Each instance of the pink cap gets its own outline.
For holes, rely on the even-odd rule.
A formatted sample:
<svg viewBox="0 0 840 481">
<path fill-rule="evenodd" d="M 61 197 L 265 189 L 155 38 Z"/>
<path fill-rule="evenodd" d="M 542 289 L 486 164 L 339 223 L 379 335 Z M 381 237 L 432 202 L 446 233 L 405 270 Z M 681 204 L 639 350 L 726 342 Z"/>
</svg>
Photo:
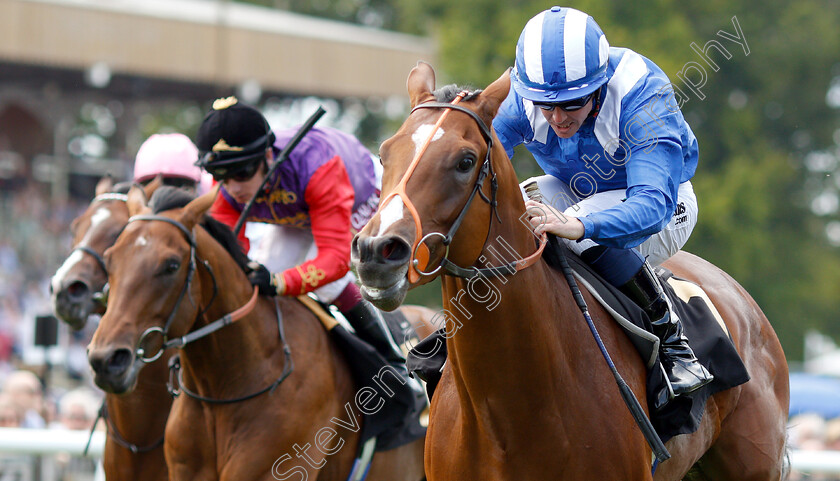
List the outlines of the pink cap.
<svg viewBox="0 0 840 481">
<path fill-rule="evenodd" d="M 198 185 L 197 193 L 200 195 L 211 191 L 215 183 L 212 175 L 206 171 L 202 171 L 201 179 Z"/>
<path fill-rule="evenodd" d="M 201 180 L 202 170 L 194 164 L 198 159 L 198 150 L 188 137 L 179 133 L 171 134 L 155 134 L 149 137 L 141 146 L 137 152 L 134 169 L 134 181 L 143 182 L 157 175 L 181 177 L 192 180 L 197 183 Z"/>
</svg>

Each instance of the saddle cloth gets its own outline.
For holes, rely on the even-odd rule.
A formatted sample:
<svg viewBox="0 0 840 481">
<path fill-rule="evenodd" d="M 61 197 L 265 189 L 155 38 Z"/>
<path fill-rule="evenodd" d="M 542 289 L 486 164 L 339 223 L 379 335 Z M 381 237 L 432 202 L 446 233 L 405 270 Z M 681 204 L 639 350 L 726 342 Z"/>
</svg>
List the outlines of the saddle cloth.
<svg viewBox="0 0 840 481">
<path fill-rule="evenodd" d="M 663 442 L 676 435 L 694 432 L 699 426 L 707 399 L 715 393 L 737 386 L 749 380 L 749 375 L 738 354 L 720 315 L 706 294 L 698 285 L 676 277 L 664 268 L 658 268 L 657 272 L 674 309 L 682 322 L 685 334 L 698 359 L 715 377 L 713 382 L 690 394 L 677 397 L 656 414 L 650 409 L 652 423 Z M 659 367 L 658 353 L 659 339 L 650 332 L 650 322 L 643 310 L 617 289 L 606 282 L 576 255 L 567 250 L 565 254 L 580 286 L 585 287 L 612 316 L 627 335 L 638 351 L 647 368 L 647 406 L 652 406 L 653 396 L 665 381 L 663 372 Z M 408 355 L 408 369 L 426 382 L 430 400 L 439 379 L 446 356 L 444 331 L 440 330 L 417 344 Z M 581 314 L 580 322 L 585 322 Z"/>
</svg>

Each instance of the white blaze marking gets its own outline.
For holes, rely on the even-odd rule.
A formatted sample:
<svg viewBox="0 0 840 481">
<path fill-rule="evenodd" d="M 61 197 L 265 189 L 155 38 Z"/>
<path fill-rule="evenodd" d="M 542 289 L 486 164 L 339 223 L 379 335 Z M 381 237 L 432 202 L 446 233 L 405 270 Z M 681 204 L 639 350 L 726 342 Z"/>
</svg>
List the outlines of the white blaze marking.
<svg viewBox="0 0 840 481">
<path fill-rule="evenodd" d="M 74 267 L 78 263 L 82 261 L 84 255 L 82 251 L 78 250 L 72 252 L 56 272 L 52 280 L 53 292 L 57 293 L 61 288 L 61 282 L 67 275 L 68 271 Z"/>
<path fill-rule="evenodd" d="M 419 127 L 412 136 L 412 139 L 415 144 L 415 156 L 417 155 L 424 144 L 431 134 L 431 130 L 435 128 L 433 124 L 424 124 Z M 438 140 L 444 133 L 443 128 L 438 128 L 435 132 L 432 141 Z"/>
<path fill-rule="evenodd" d="M 90 225 L 86 233 L 80 244 L 87 245 L 90 243 L 90 239 L 96 231 L 98 226 L 103 223 L 107 221 L 111 214 L 110 210 L 105 207 L 101 207 L 91 216 Z"/>
<path fill-rule="evenodd" d="M 380 212 L 380 228 L 377 237 L 381 236 L 392 224 L 403 218 L 403 202 L 400 196 L 396 195 L 388 203 Z"/>
<path fill-rule="evenodd" d="M 138 237 L 135 243 L 135 245 L 140 246 L 146 246 L 148 243 L 147 239 L 145 237 L 141 236 L 139 237 Z"/>
</svg>

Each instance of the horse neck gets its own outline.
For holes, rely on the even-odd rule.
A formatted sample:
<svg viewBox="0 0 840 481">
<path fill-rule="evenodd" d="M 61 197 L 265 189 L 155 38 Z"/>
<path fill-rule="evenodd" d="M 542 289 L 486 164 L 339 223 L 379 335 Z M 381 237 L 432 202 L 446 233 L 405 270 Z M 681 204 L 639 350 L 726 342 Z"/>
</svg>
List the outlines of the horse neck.
<svg viewBox="0 0 840 481">
<path fill-rule="evenodd" d="M 109 425 L 126 441 L 141 447 L 149 446 L 158 441 L 163 435 L 171 404 L 173 400 L 166 387 L 166 382 L 168 378 L 168 355 L 164 355 L 156 361 L 146 366 L 139 372 L 136 387 L 131 393 L 126 395 L 106 394 L 105 398 L 108 421 Z"/>
<path fill-rule="evenodd" d="M 505 408 L 517 411 L 527 408 L 527 403 L 520 402 L 524 397 L 552 395 L 547 390 L 573 375 L 570 358 L 575 352 L 586 324 L 563 321 L 580 315 L 567 285 L 541 260 L 533 265 L 508 276 L 480 276 L 469 280 L 444 276 L 442 282 L 444 306 L 448 316 L 458 318 L 457 331 L 447 341 L 450 365 L 462 403 L 478 413 L 490 405 L 509 402 Z M 490 234 L 482 252 L 489 265 L 496 266 L 531 255 L 537 248 L 535 235 L 518 220 L 525 209 L 515 177 L 500 175 L 500 179 L 508 179 L 500 185 L 498 206 L 501 223 L 493 217 Z"/>
<path fill-rule="evenodd" d="M 272 374 L 266 374 L 266 370 L 283 369 L 282 363 L 278 366 L 270 359 L 278 352 L 279 338 L 274 302 L 261 297 L 252 311 L 240 319 L 215 332 L 184 347 L 181 354 L 181 364 L 188 387 L 210 397 L 225 397 L 225 391 L 232 391 L 233 395 L 241 394 L 241 386 L 252 386 L 254 382 L 249 375 L 261 379 Z M 253 288 L 230 255 L 218 244 L 210 240 L 209 235 L 199 229 L 197 255 L 199 264 L 204 258 L 211 264 L 212 276 L 204 266 L 197 266 L 196 281 L 200 284 L 197 289 L 201 292 L 195 304 L 208 310 L 197 319 L 191 331 L 201 328 L 244 306 L 251 299 Z"/>
</svg>

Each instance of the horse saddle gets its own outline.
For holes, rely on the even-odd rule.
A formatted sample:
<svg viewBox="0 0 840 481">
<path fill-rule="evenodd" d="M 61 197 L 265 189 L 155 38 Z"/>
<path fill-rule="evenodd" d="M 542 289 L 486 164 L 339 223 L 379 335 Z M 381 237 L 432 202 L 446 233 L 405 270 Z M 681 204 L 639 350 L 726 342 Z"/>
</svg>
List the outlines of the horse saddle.
<svg viewBox="0 0 840 481">
<path fill-rule="evenodd" d="M 656 271 L 675 311 L 682 321 L 685 334 L 698 359 L 715 377 L 713 382 L 692 393 L 675 398 L 650 419 L 663 442 L 676 435 L 694 432 L 699 426 L 707 398 L 713 394 L 741 384 L 749 380 L 749 376 L 738 354 L 720 315 L 706 293 L 696 284 L 676 277 L 666 269 L 659 267 Z M 566 249 L 565 254 L 579 284 L 585 287 L 610 314 L 625 332 L 639 353 L 648 371 L 646 392 L 649 407 L 653 405 L 654 395 L 665 382 L 663 370 L 659 368 L 658 351 L 659 339 L 651 333 L 650 320 L 641 308 L 617 289 L 605 281 L 575 254 Z M 418 343 L 408 356 L 408 369 L 426 382 L 430 399 L 439 380 L 446 353 L 442 329 Z"/>
<path fill-rule="evenodd" d="M 385 402 L 372 414 L 361 413 L 364 417 L 360 435 L 360 449 L 372 438 L 376 438 L 376 451 L 389 450 L 411 442 L 425 435 L 425 427 L 421 425 L 420 418 L 427 405 L 425 396 L 419 395 L 406 384 L 396 381 L 394 374 L 382 373 L 389 365 L 382 355 L 372 346 L 348 330 L 349 323 L 338 310 L 324 304 L 320 301 L 308 296 L 298 296 L 299 300 L 316 315 L 325 327 L 332 339 L 345 356 L 354 378 L 357 394 L 365 390 L 374 390 Z M 397 311 L 393 313 L 383 313 L 389 328 L 395 334 L 395 339 L 406 339 L 404 332 L 413 331 L 406 317 Z"/>
</svg>

